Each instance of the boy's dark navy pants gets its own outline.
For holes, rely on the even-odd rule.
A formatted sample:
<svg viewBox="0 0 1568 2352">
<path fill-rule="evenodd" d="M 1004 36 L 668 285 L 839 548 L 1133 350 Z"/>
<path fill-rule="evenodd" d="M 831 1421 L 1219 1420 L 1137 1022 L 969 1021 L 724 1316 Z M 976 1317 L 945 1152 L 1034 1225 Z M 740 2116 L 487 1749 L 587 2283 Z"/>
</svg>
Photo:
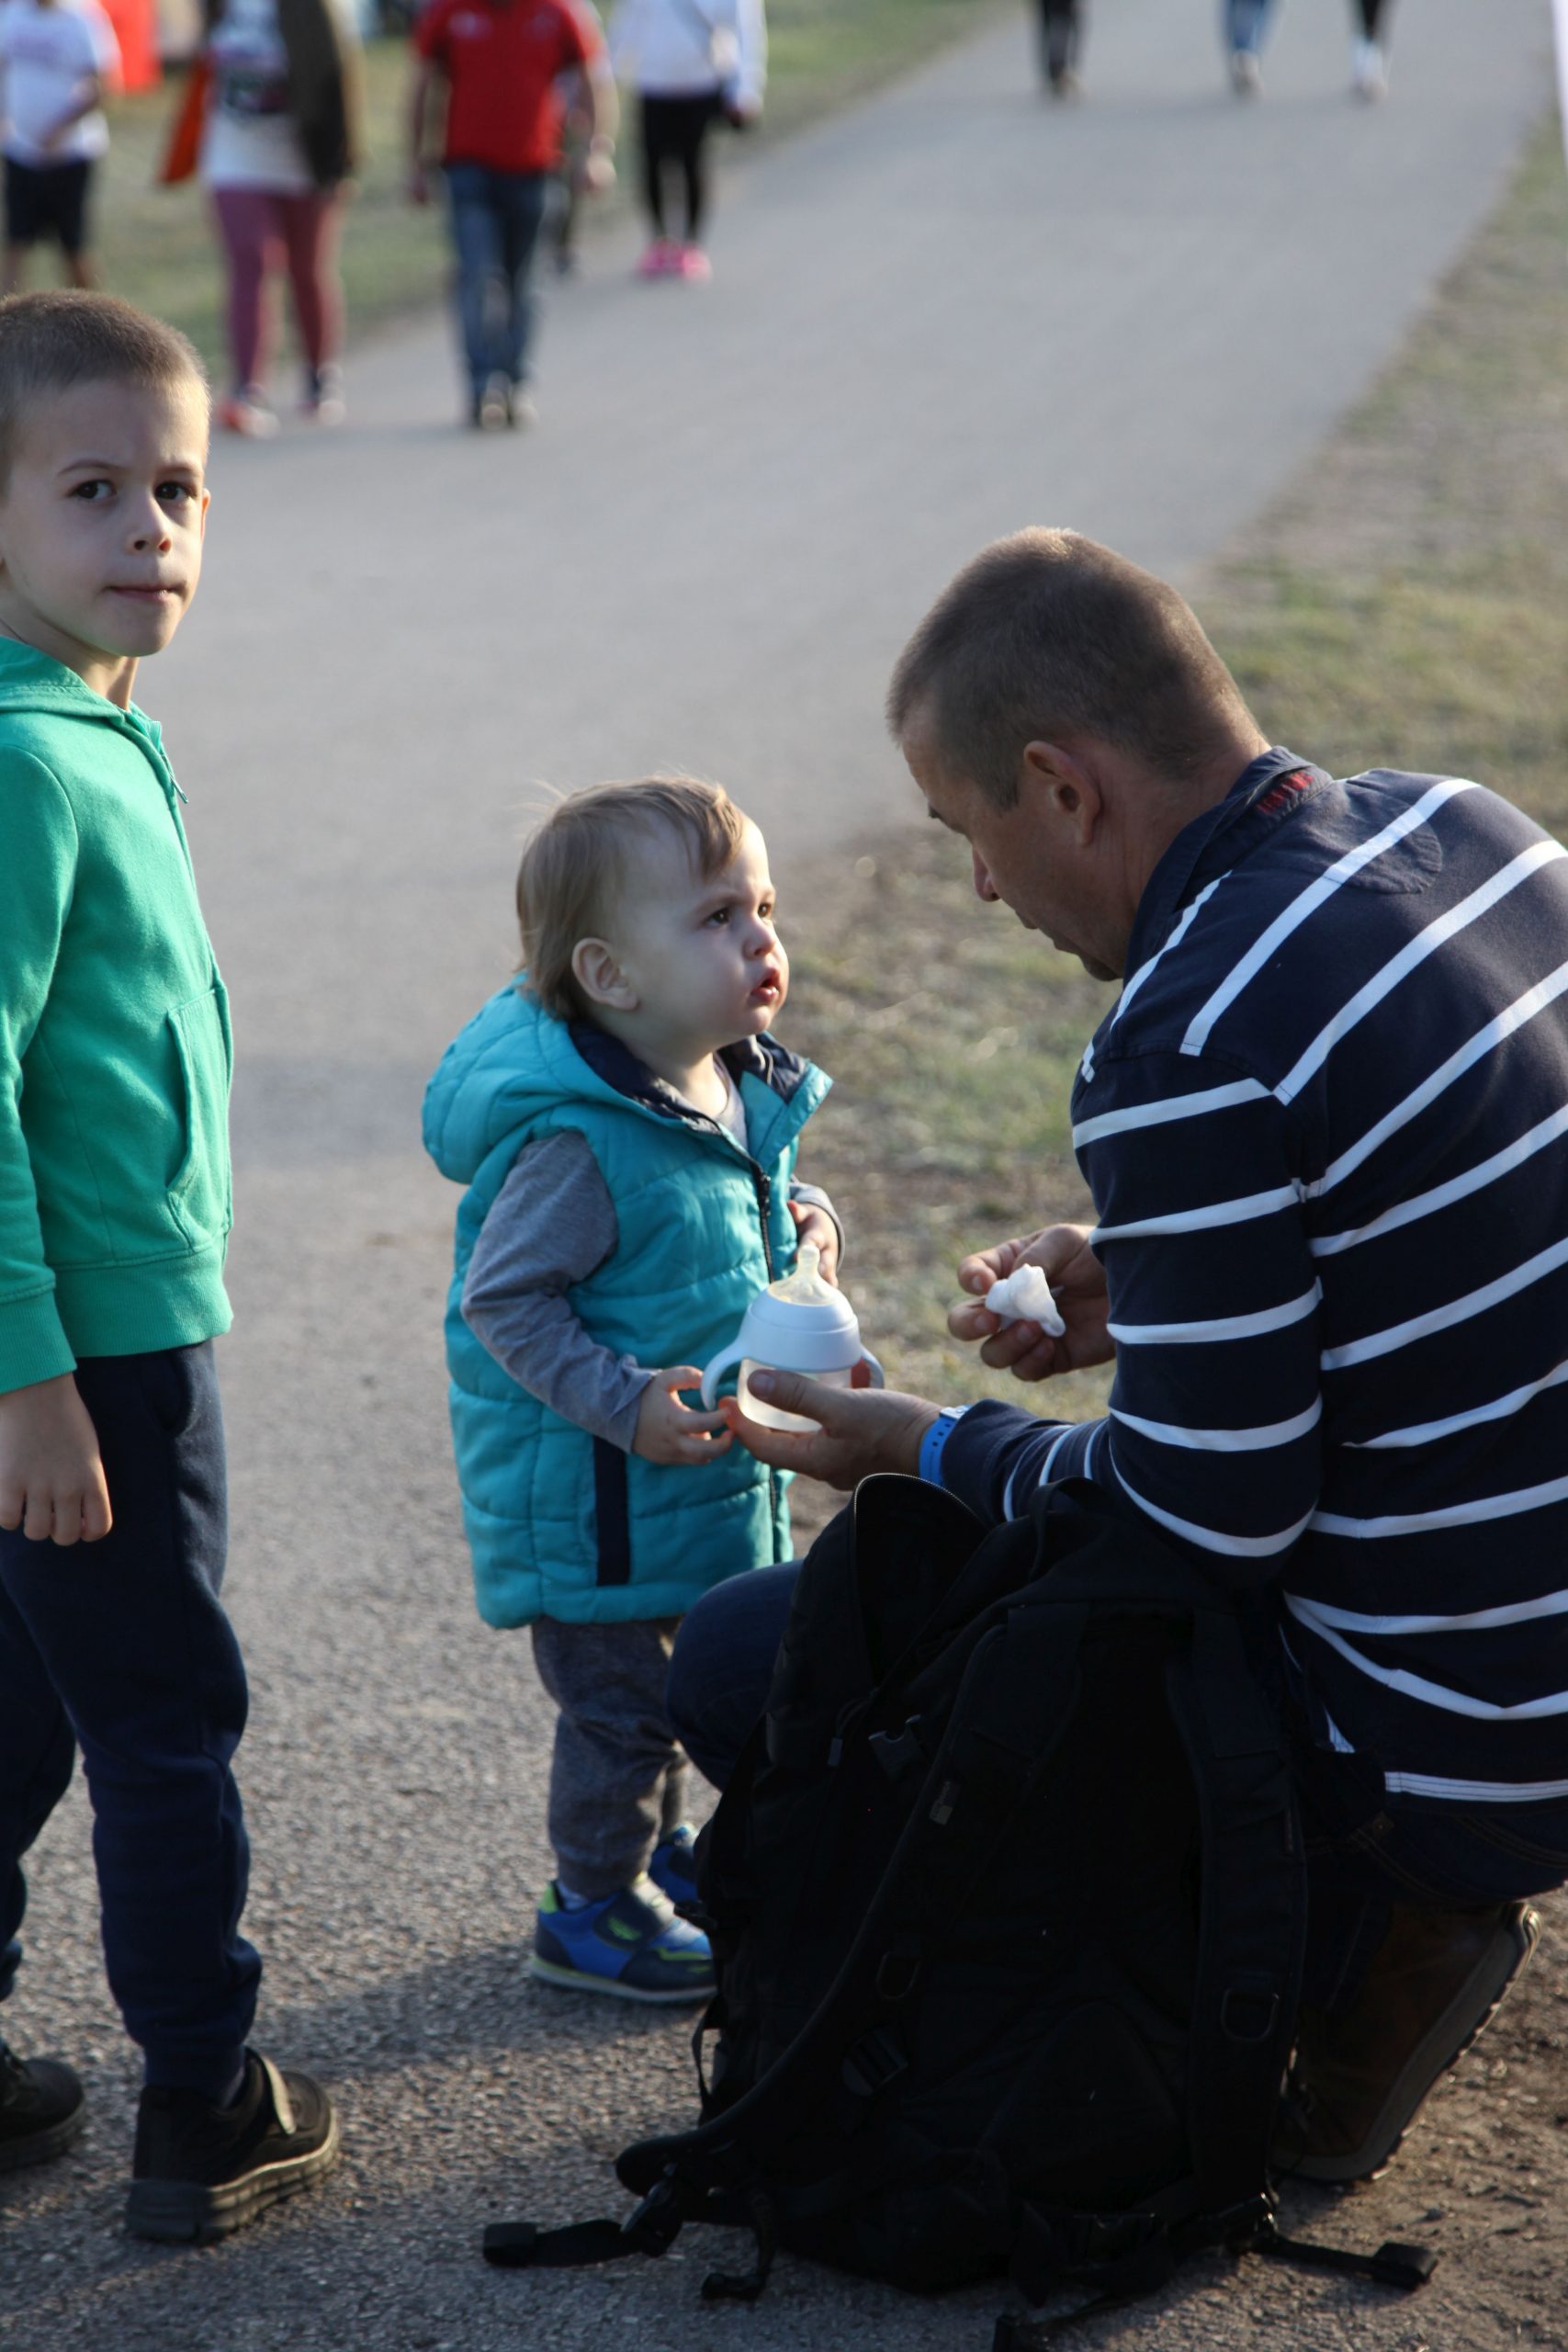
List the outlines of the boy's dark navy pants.
<svg viewBox="0 0 1568 2352">
<path fill-rule="evenodd" d="M 248 1691 L 237 1642 L 219 1600 L 227 1538 L 225 1444 L 211 1342 L 166 1351 L 82 1361 L 75 1379 L 99 1437 L 114 1523 L 103 1541 L 64 1548 L 0 1530 L 0 2000 L 16 1978 L 26 1891 L 20 1860 L 66 1788 L 79 1747 L 90 1794 L 107 1976 L 130 2035 L 144 2048 L 148 2080 L 225 2095 L 237 2077 L 254 2008 L 261 1962 L 237 1931 L 248 1875 L 248 1842 L 231 1763 L 245 1723 Z"/>
</svg>

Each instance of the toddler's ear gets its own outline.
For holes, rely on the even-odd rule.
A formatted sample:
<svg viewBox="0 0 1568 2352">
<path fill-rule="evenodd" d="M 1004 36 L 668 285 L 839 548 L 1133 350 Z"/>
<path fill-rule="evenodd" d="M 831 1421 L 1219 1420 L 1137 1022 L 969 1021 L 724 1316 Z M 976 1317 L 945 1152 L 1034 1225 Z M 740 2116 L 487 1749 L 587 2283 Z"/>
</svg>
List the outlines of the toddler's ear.
<svg viewBox="0 0 1568 2352">
<path fill-rule="evenodd" d="M 638 1009 L 639 998 L 622 970 L 613 947 L 604 940 L 589 938 L 579 941 L 573 951 L 571 962 L 572 974 L 588 1002 L 623 1012 L 633 1012 Z"/>
</svg>

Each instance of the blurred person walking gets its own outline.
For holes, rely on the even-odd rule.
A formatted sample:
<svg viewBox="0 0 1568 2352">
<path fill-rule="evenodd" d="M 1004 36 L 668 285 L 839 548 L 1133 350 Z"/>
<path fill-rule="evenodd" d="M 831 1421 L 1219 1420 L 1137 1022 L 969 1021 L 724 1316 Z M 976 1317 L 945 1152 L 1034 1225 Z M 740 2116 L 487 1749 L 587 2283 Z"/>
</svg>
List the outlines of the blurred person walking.
<svg viewBox="0 0 1568 2352">
<path fill-rule="evenodd" d="M 32 246 L 51 238 L 61 245 L 67 282 L 84 289 L 95 283 L 88 254 L 88 202 L 95 166 L 108 149 L 108 130 L 100 100 L 118 79 L 120 59 L 113 26 L 96 0 L 6 0 L 0 10 L 0 101 L 5 119 L 6 243 L 4 293 L 14 294 L 23 284 Z"/>
<path fill-rule="evenodd" d="M 441 165 L 449 200 L 457 265 L 455 292 L 469 391 L 468 422 L 475 427 L 530 424 L 537 415 L 528 390 L 535 311 L 531 279 L 540 234 L 562 161 L 563 80 L 580 75 L 590 120 L 585 150 L 575 175 L 579 186 L 593 192 L 611 185 L 618 105 L 604 46 L 594 18 L 570 0 L 432 0 L 413 30 L 417 62 L 410 107 L 409 197 L 417 204 L 428 202 L 431 191 L 424 156 L 427 118 L 437 78 L 446 84 L 446 115 Z"/>
<path fill-rule="evenodd" d="M 767 38 L 763 0 L 621 0 L 610 22 L 611 51 L 617 74 L 634 83 L 639 96 L 644 194 L 652 236 L 637 269 L 640 277 L 705 281 L 712 275 L 704 242 L 708 208 L 706 140 L 716 120 L 744 128 L 760 114 L 766 74 Z M 665 192 L 671 169 L 679 178 L 683 197 L 682 238 L 671 237 Z"/>
<path fill-rule="evenodd" d="M 1261 52 L 1273 12 L 1274 0 L 1223 0 L 1222 26 L 1228 56 L 1232 87 L 1239 96 L 1256 96 L 1262 94 Z"/>
<path fill-rule="evenodd" d="M 1078 70 L 1087 15 L 1087 0 L 1040 0 L 1042 71 L 1047 89 L 1053 96 L 1061 100 L 1083 95 Z"/>
<path fill-rule="evenodd" d="M 286 270 L 305 366 L 301 414 L 324 424 L 341 421 L 344 306 L 337 247 L 344 187 L 359 159 L 362 97 L 358 40 L 333 0 L 217 0 L 204 52 L 211 80 L 199 171 L 211 195 L 227 268 L 231 389 L 217 404 L 214 420 L 224 428 L 251 435 L 269 435 L 277 426 L 265 387 L 270 335 L 267 278 Z"/>
<path fill-rule="evenodd" d="M 1372 103 L 1387 96 L 1387 24 L 1392 12 L 1388 0 L 1352 0 L 1353 38 L 1352 57 L 1352 90 L 1356 96 Z"/>
<path fill-rule="evenodd" d="M 560 140 L 561 155 L 552 201 L 549 226 L 549 241 L 557 276 L 570 277 L 578 268 L 578 234 L 590 172 L 594 123 L 592 96 L 587 74 L 579 67 L 562 78 L 560 88 L 563 107 Z M 603 22 L 592 0 L 578 0 L 578 5 L 603 37 Z"/>
</svg>

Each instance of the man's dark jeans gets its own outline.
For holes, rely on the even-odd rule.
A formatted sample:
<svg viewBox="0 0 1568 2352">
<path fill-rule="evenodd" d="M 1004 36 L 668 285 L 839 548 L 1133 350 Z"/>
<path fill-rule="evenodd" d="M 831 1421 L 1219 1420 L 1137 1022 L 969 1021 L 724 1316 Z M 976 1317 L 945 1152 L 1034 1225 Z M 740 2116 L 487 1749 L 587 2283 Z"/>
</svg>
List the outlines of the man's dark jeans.
<svg viewBox="0 0 1568 2352">
<path fill-rule="evenodd" d="M 168 1351 L 82 1361 L 75 1380 L 98 1434 L 115 1524 L 103 1541 L 63 1548 L 0 1530 L 0 1999 L 16 1979 L 26 1889 L 20 1860 L 67 1787 L 79 1744 L 95 1817 L 94 1841 L 107 1976 L 130 2035 L 144 2048 L 149 2080 L 222 2094 L 238 2075 L 255 2006 L 261 1962 L 237 1931 L 248 1878 L 248 1847 L 238 1791 L 230 1768 L 246 1720 L 247 1689 L 238 1645 L 218 1599 L 226 1555 L 226 1482 L 222 1422 L 211 1343 Z"/>
<path fill-rule="evenodd" d="M 1546 1891 L 1568 1881 L 1568 1804 L 1476 1806 L 1388 1800 L 1378 1778 L 1360 1758 L 1319 1751 L 1299 1735 L 1285 1704 L 1309 1867 L 1308 1947 L 1303 1998 L 1315 2007 L 1342 2009 L 1353 1997 L 1390 1921 L 1396 1901 L 1442 1909 L 1481 1907 Z M 798 1563 L 751 1570 L 712 1589 L 689 1611 L 677 1641 L 666 1696 L 671 1723 L 687 1753 L 709 1781 L 722 1789 L 764 1706 L 790 1607 Z"/>
<path fill-rule="evenodd" d="M 553 182 L 552 174 L 501 171 L 480 164 L 453 161 L 445 166 L 457 266 L 457 300 L 468 374 L 475 397 L 483 393 L 491 377 L 500 376 L 515 387 L 526 380 L 534 313 L 531 282 L 535 254 Z"/>
</svg>

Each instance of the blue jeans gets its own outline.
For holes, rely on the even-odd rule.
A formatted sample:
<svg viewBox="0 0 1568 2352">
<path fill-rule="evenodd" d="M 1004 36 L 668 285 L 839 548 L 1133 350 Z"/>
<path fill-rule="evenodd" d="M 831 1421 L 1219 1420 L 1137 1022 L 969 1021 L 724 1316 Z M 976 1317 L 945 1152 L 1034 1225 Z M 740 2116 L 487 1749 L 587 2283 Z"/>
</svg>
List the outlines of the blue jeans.
<svg viewBox="0 0 1568 2352">
<path fill-rule="evenodd" d="M 531 278 L 534 258 L 553 182 L 551 174 L 506 172 L 471 162 L 450 162 L 445 166 L 457 266 L 457 301 L 468 369 L 476 396 L 498 375 L 515 386 L 525 380 L 534 315 Z"/>
<path fill-rule="evenodd" d="M 222 2095 L 238 2075 L 255 2006 L 261 1962 L 237 1931 L 247 1884 L 249 1851 L 239 1793 L 230 1766 L 246 1721 L 247 1690 L 240 1649 L 219 1600 L 227 1538 L 224 1442 L 211 1343 L 152 1353 L 82 1361 L 75 1380 L 99 1439 L 115 1524 L 102 1542 L 63 1549 L 0 1530 L 0 1999 L 13 1989 L 27 1891 L 20 1861 L 65 1790 L 80 1747 L 95 1818 L 94 1841 L 107 1977 L 130 2033 L 145 2052 L 147 2080 Z"/>
<path fill-rule="evenodd" d="M 1339 2010 L 1350 2003 L 1400 1901 L 1443 1910 L 1491 1906 L 1568 1883 L 1568 1804 L 1463 1806 L 1444 1803 L 1424 1806 L 1387 1799 L 1378 1774 L 1361 1758 L 1329 1755 L 1311 1746 L 1294 1724 L 1288 1701 L 1284 1707 L 1308 1862 L 1308 1935 L 1303 1999 L 1314 2007 Z M 667 1691 L 669 1720 L 688 1755 L 708 1780 L 722 1789 L 764 1706 L 791 1603 L 798 1563 L 752 1569 L 708 1591 L 688 1613 L 676 1642 Z"/>
<path fill-rule="evenodd" d="M 1261 51 L 1275 0 L 1223 0 L 1223 29 L 1226 47 L 1232 52 L 1247 52 L 1256 56 Z"/>
</svg>

